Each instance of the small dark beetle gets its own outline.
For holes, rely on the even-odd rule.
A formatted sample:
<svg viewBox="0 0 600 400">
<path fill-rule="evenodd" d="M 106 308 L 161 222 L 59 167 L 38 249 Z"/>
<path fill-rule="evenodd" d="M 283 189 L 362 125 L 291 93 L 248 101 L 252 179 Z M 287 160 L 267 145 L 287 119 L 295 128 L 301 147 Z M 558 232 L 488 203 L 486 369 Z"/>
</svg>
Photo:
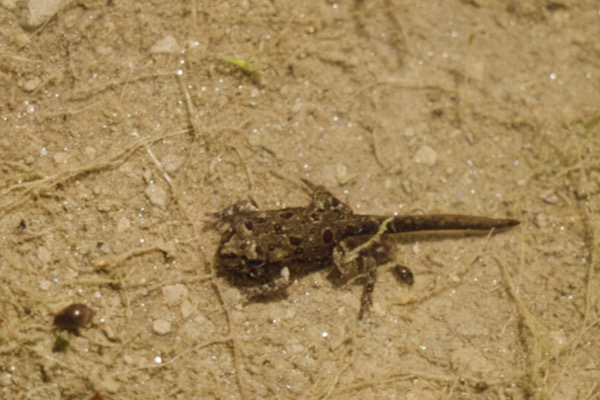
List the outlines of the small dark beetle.
<svg viewBox="0 0 600 400">
<path fill-rule="evenodd" d="M 60 328 L 70 330 L 76 330 L 90 323 L 95 313 L 93 309 L 84 304 L 71 304 L 59 312 L 54 318 L 54 324 Z"/>
</svg>

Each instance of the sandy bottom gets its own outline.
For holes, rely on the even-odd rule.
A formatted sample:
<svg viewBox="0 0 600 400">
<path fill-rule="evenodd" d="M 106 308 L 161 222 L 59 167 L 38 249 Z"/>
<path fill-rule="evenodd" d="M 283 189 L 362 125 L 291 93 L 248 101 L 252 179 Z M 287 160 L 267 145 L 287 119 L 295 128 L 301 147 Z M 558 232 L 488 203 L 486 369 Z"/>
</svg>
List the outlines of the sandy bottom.
<svg viewBox="0 0 600 400">
<path fill-rule="evenodd" d="M 600 399 L 599 247 L 600 227 L 600 19 L 598 3 L 590 0 L 485 2 L 479 0 L 411 2 L 388 0 L 376 2 L 286 1 L 195 2 L 77 1 L 21 2 L 2 0 L 0 10 L 0 398 L 11 399 L 151 399 Z M 310 200 L 300 178 L 324 185 L 358 213 L 386 215 L 409 213 L 456 213 L 520 219 L 521 226 L 493 235 L 414 235 L 389 238 L 399 264 L 410 266 L 416 277 L 412 288 L 398 284 L 389 271 L 380 270 L 372 311 L 363 322 L 357 321 L 361 286 L 334 287 L 322 271 L 297 280 L 288 290 L 287 298 L 265 303 L 248 302 L 239 290 L 214 274 L 214 256 L 220 238 L 211 215 L 242 199 L 254 199 L 264 210 L 306 205 Z M 73 333 L 53 327 L 53 315 L 71 303 L 85 303 L 97 312 L 91 324 Z M 70 344 L 64 351 L 54 351 L 59 336 Z"/>
</svg>

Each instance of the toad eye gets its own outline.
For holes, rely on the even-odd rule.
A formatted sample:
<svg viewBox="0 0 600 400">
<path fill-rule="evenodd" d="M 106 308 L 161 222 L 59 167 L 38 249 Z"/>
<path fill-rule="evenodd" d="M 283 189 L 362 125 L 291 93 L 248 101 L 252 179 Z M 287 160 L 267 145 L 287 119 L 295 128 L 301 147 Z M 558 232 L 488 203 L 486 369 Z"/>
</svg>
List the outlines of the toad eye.
<svg viewBox="0 0 600 400">
<path fill-rule="evenodd" d="M 266 264 L 264 260 L 260 260 L 250 259 L 245 262 L 250 277 L 254 278 L 258 278 L 262 276 L 263 275 L 265 271 L 263 269 L 264 265 Z"/>
<path fill-rule="evenodd" d="M 249 259 L 245 261 L 246 266 L 250 268 L 251 269 L 257 269 L 261 267 L 265 264 L 265 260 Z"/>
</svg>

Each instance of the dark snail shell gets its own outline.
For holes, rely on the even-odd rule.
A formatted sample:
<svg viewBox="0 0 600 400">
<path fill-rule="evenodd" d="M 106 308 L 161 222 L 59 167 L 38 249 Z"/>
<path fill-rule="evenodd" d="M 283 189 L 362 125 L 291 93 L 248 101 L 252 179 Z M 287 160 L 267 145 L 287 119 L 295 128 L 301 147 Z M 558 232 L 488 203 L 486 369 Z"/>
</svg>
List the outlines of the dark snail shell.
<svg viewBox="0 0 600 400">
<path fill-rule="evenodd" d="M 75 330 L 88 324 L 92 319 L 96 312 L 91 308 L 84 304 L 71 304 L 59 312 L 54 319 L 54 324 L 60 328 L 71 330 Z"/>
</svg>

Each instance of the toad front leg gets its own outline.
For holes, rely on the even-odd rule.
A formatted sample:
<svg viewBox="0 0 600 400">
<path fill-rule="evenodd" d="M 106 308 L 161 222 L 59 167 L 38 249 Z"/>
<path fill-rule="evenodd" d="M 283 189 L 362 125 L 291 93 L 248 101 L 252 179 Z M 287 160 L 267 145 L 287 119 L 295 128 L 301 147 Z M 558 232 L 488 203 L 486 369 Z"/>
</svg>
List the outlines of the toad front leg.
<svg viewBox="0 0 600 400">
<path fill-rule="evenodd" d="M 278 276 L 272 276 L 270 280 L 260 285 L 247 287 L 243 288 L 243 291 L 249 300 L 260 299 L 269 299 L 283 294 L 285 291 L 293 282 L 290 278 L 290 272 L 288 267 L 282 267 Z"/>
</svg>

